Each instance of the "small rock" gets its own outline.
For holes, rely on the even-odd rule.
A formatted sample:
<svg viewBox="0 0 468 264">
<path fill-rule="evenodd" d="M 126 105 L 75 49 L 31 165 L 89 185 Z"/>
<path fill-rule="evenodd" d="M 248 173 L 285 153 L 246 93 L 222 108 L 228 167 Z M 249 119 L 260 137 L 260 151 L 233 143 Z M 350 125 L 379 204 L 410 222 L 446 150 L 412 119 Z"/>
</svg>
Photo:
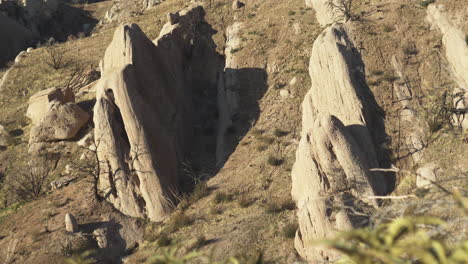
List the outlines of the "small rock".
<svg viewBox="0 0 468 264">
<path fill-rule="evenodd" d="M 74 233 L 78 231 L 78 226 L 77 222 L 75 218 L 72 214 L 68 213 L 65 216 L 65 228 L 67 232 L 69 232 Z"/>
<path fill-rule="evenodd" d="M 26 54 L 26 53 L 25 51 L 21 51 L 17 56 L 18 57 L 16 57 L 14 62 L 17 63 L 19 63 Z"/>
<path fill-rule="evenodd" d="M 294 31 L 295 35 L 300 35 L 302 33 L 302 29 L 300 23 L 297 23 L 297 22 L 293 24 Z"/>
<path fill-rule="evenodd" d="M 71 183 L 77 179 L 74 177 L 70 177 L 66 176 L 68 177 L 62 177 L 58 179 L 53 181 L 50 183 L 51 189 L 51 190 L 55 190 L 60 189 L 67 186 Z"/>
<path fill-rule="evenodd" d="M 419 168 L 417 171 L 416 186 L 419 188 L 427 188 L 431 186 L 432 185 L 431 181 L 434 182 L 437 180 L 436 172 L 436 168 L 434 164 L 428 164 L 423 167 Z"/>
<path fill-rule="evenodd" d="M 296 84 L 297 82 L 297 78 L 295 77 L 292 79 L 291 80 L 289 83 L 290 86 L 292 86 Z"/>
<path fill-rule="evenodd" d="M 28 48 L 27 48 L 26 52 L 29 53 L 30 53 L 35 49 L 31 47 L 30 47 Z"/>
<path fill-rule="evenodd" d="M 99 228 L 93 231 L 94 240 L 95 239 L 97 243 L 99 248 L 106 248 L 108 247 L 107 230 L 108 229 L 103 228 Z"/>
<path fill-rule="evenodd" d="M 284 98 L 288 98 L 290 93 L 289 92 L 289 91 L 285 89 L 281 89 L 280 92 L 280 96 Z"/>
</svg>

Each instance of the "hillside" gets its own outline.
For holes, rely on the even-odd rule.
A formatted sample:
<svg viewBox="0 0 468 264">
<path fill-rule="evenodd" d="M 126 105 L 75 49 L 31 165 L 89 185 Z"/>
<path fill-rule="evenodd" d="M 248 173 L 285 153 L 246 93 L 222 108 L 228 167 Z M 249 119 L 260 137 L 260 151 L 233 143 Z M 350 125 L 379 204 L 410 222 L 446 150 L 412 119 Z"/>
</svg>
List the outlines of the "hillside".
<svg viewBox="0 0 468 264">
<path fill-rule="evenodd" d="M 0 63 L 16 58 L 0 71 L 0 263 L 62 263 L 73 255 L 90 251 L 98 263 L 156 263 L 152 257 L 175 247 L 179 256 L 195 250 L 218 262 L 235 257 L 245 264 L 262 254 L 266 263 L 334 263 L 343 256 L 336 251 L 316 245 L 314 241 L 333 238 L 342 230 L 377 226 L 399 217 L 411 215 L 440 217 L 448 224 L 436 236 L 451 245 L 467 239 L 467 217 L 450 195 L 457 189 L 465 198 L 468 185 L 468 116 L 468 5 L 462 0 L 431 1 L 367 0 L 343 1 L 352 4 L 349 10 L 332 7 L 324 0 L 209 0 L 205 1 L 167 0 L 62 1 L 56 8 L 39 9 L 33 19 L 30 14 L 34 4 L 0 4 L 0 30 L 13 39 L 0 40 Z M 2 19 L 18 28 L 12 36 Z M 199 258 L 186 263 L 212 263 Z M 44 31 L 43 22 L 54 26 Z M 81 19 L 72 18 L 70 9 Z M 64 221 L 68 213 L 73 220 Z"/>
</svg>

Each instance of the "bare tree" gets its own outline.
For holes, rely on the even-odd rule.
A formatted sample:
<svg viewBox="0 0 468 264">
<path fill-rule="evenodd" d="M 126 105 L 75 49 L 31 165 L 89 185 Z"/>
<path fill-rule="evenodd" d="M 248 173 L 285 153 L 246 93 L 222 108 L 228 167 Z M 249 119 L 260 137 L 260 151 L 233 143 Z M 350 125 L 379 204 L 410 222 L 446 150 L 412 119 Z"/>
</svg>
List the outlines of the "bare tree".
<svg viewBox="0 0 468 264">
<path fill-rule="evenodd" d="M 24 170 L 20 170 L 17 175 L 11 176 L 11 180 L 9 186 L 10 188 L 19 200 L 28 201 L 37 199 L 43 192 L 46 186 L 46 182 L 49 176 L 51 171 L 51 167 L 49 165 L 49 161 L 44 157 L 36 157 L 27 162 L 27 164 Z"/>
<path fill-rule="evenodd" d="M 50 44 L 45 47 L 47 57 L 46 55 L 45 63 L 49 66 L 56 70 L 66 67 L 68 64 L 67 60 L 65 58 L 63 51 L 59 50 L 59 48 L 51 44 Z"/>
<path fill-rule="evenodd" d="M 351 20 L 355 17 L 352 14 L 352 8 L 353 0 L 329 0 L 325 3 L 328 7 L 328 8 L 335 12 L 339 13 L 339 19 L 344 18 L 345 20 L 346 21 Z"/>
</svg>

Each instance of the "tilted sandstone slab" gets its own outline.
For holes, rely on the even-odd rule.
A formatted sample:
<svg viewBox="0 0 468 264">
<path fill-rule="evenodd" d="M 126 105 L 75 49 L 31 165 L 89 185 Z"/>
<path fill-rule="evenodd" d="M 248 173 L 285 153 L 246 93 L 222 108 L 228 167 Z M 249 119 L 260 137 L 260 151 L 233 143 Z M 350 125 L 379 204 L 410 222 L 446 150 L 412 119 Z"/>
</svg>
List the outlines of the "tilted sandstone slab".
<svg viewBox="0 0 468 264">
<path fill-rule="evenodd" d="M 332 238 L 337 230 L 346 230 L 353 227 L 365 225 L 367 220 L 365 216 L 378 204 L 366 197 L 383 193 L 387 190 L 384 178 L 379 172 L 370 172 L 370 169 L 379 167 L 376 157 L 373 140 L 369 131 L 370 124 L 373 118 L 365 105 L 366 92 L 360 80 L 362 62 L 343 28 L 335 25 L 326 29 L 317 39 L 314 44 L 309 69 L 312 81 L 312 85 L 303 102 L 302 135 L 296 154 L 296 160 L 292 172 L 292 195 L 297 205 L 299 228 L 296 235 L 295 246 L 300 255 L 310 263 L 333 260 L 338 256 L 335 252 L 317 246 L 313 241 Z"/>
<path fill-rule="evenodd" d="M 200 6 L 189 8 L 179 13 L 180 19 L 177 24 L 166 23 L 159 37 L 154 43 L 149 40 L 137 25 L 123 25 L 118 28 L 101 64 L 102 77 L 95 87 L 97 100 L 94 111 L 95 136 L 100 164 L 104 168 L 99 181 L 99 188 L 106 199 L 113 203 L 116 208 L 125 214 L 137 217 L 147 217 L 154 221 L 162 220 L 171 208 L 177 188 L 178 163 L 182 160 L 189 143 L 191 110 L 189 92 L 185 89 L 190 79 L 190 72 L 187 57 L 190 56 L 191 42 L 196 24 L 203 18 L 204 12 Z"/>
</svg>

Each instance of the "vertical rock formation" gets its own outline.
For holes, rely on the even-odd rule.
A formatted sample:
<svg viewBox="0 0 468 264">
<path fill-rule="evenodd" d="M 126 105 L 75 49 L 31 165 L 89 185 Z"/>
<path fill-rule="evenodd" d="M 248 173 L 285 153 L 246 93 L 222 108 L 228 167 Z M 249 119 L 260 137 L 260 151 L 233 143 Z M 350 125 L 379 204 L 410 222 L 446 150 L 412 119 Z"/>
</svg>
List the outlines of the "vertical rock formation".
<svg viewBox="0 0 468 264">
<path fill-rule="evenodd" d="M 328 3 L 329 0 L 305 0 L 307 7 L 311 7 L 315 10 L 315 14 L 316 18 L 318 21 L 322 26 L 326 26 L 335 23 L 333 22 L 338 22 L 342 21 L 338 17 L 335 11 L 332 10 L 327 3 Z"/>
<path fill-rule="evenodd" d="M 445 54 L 448 62 L 449 62 L 452 74 L 458 86 L 453 93 L 458 95 L 454 103 L 456 109 L 464 109 L 468 108 L 468 44 L 467 46 L 465 35 L 462 30 L 455 25 L 448 16 L 442 5 L 431 4 L 427 9 L 427 19 L 432 26 L 440 30 L 443 36 L 442 41 L 445 48 Z M 468 118 L 466 118 L 461 125 L 463 128 L 468 129 Z"/>
<path fill-rule="evenodd" d="M 147 217 L 154 221 L 162 220 L 174 202 L 174 195 L 177 191 L 178 173 L 179 162 L 183 160 L 190 144 L 191 106 L 190 95 L 191 73 L 190 58 L 195 30 L 202 21 L 205 12 L 201 6 L 192 7 L 178 13 L 180 17 L 177 24 L 166 23 L 158 39 L 153 42 L 149 40 L 137 25 L 123 25 L 118 28 L 101 64 L 102 76 L 96 87 L 97 99 L 94 111 L 95 135 L 101 169 L 99 188 L 105 197 L 119 210 L 128 215 L 138 217 Z"/>
<path fill-rule="evenodd" d="M 296 235 L 295 246 L 301 256 L 311 263 L 326 260 L 332 260 L 337 256 L 334 252 L 312 245 L 312 241 L 331 238 L 337 230 L 344 230 L 367 224 L 366 216 L 376 205 L 375 201 L 370 201 L 365 197 L 386 192 L 385 180 L 381 174 L 369 170 L 378 166 L 373 139 L 369 130 L 378 126 L 375 111 L 367 104 L 371 101 L 363 79 L 363 66 L 359 55 L 348 38 L 345 29 L 341 26 L 335 25 L 326 29 L 314 42 L 309 69 L 312 81 L 312 85 L 303 102 L 302 136 L 296 154 L 296 160 L 292 173 L 292 195 L 298 207 L 299 230 Z"/>
<path fill-rule="evenodd" d="M 225 136 L 228 128 L 233 125 L 233 118 L 238 111 L 240 98 L 238 93 L 239 87 L 239 81 L 236 69 L 238 69 L 240 65 L 235 55 L 235 51 L 241 48 L 241 41 L 239 32 L 244 24 L 237 22 L 227 28 L 226 33 L 226 43 L 225 54 L 226 58 L 224 71 L 218 76 L 218 91 L 217 96 L 219 116 L 216 155 L 216 162 L 218 166 L 223 163 L 224 163 L 228 155 L 226 145 L 226 140 Z"/>
</svg>

